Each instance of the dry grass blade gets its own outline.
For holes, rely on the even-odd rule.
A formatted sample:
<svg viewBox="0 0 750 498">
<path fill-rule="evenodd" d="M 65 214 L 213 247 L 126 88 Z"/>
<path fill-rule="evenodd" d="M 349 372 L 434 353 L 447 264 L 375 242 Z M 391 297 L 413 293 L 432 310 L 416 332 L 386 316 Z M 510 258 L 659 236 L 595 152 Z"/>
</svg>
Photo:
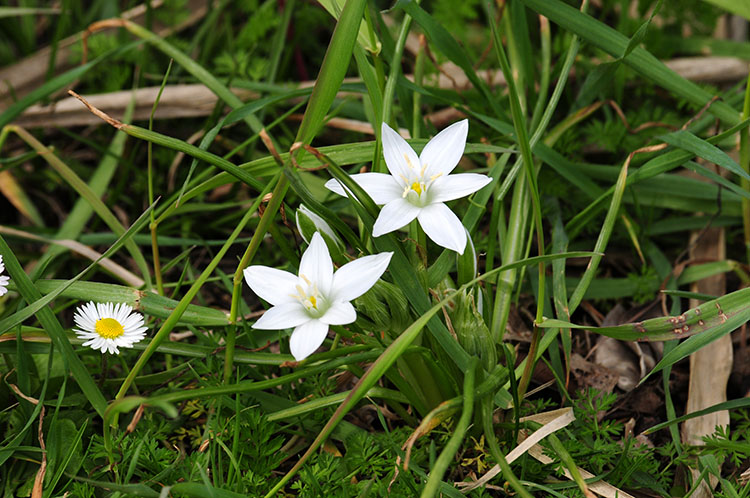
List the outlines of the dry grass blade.
<svg viewBox="0 0 750 498">
<path fill-rule="evenodd" d="M 733 356 L 732 334 L 727 334 L 717 340 L 707 345 L 690 356 L 690 373 L 686 413 L 691 413 L 727 401 L 726 388 L 732 370 Z M 719 227 L 710 227 L 704 230 L 691 232 L 690 241 L 690 259 L 722 261 L 726 259 L 725 230 Z M 703 416 L 690 419 L 684 422 L 681 431 L 681 438 L 684 443 L 690 445 L 703 445 L 702 437 L 716 433 L 716 427 L 729 427 L 729 411 L 719 411 Z M 691 287 L 691 292 L 717 295 L 726 294 L 725 274 L 721 273 L 693 283 Z M 711 486 L 705 479 L 692 496 L 698 498 L 714 497 L 713 488 L 718 481 L 715 477 L 710 476 Z M 690 299 L 690 307 L 701 303 L 697 300 Z M 696 469 L 690 469 L 695 479 L 700 472 Z"/>
<path fill-rule="evenodd" d="M 537 422 L 544 424 L 541 428 L 534 432 L 526 438 L 506 456 L 507 462 L 510 464 L 539 443 L 543 439 L 549 435 L 567 426 L 575 420 L 575 415 L 570 407 L 537 414 L 522 418 L 520 422 L 529 421 Z M 457 487 L 465 488 L 461 491 L 466 493 L 472 490 L 485 485 L 501 472 L 500 465 L 495 465 L 484 475 L 476 481 L 471 483 L 459 482 L 455 483 Z"/>
<path fill-rule="evenodd" d="M 31 498 L 42 498 L 43 494 L 43 490 L 44 478 L 46 473 L 47 463 L 47 456 L 43 433 L 43 422 L 45 411 L 44 405 L 42 406 L 39 416 L 38 435 L 38 439 L 42 453 L 42 459 L 39 470 L 38 470 L 34 480 L 34 484 L 32 490 Z"/>
<path fill-rule="evenodd" d="M 588 484 L 588 489 L 598 495 L 608 498 L 635 498 L 634 496 L 612 485 L 605 481 L 596 481 Z M 542 449 L 539 445 L 535 445 L 527 452 L 534 458 L 543 463 L 551 463 L 552 459 L 548 456 L 544 455 Z M 584 479 L 590 479 L 595 477 L 595 475 L 579 467 L 578 470 Z M 569 469 L 563 468 L 563 472 L 567 478 L 572 479 Z"/>
<path fill-rule="evenodd" d="M 9 170 L 0 171 L 0 191 L 19 212 L 36 226 L 43 226 L 44 224 L 38 211 L 15 178 Z"/>
<path fill-rule="evenodd" d="M 164 119 L 198 117 L 210 115 L 219 99 L 212 91 L 200 84 L 166 85 L 155 115 L 154 119 Z M 746 76 L 746 61 L 732 57 L 712 57 L 677 58 L 666 62 L 667 66 L 691 81 L 717 83 L 737 81 Z M 84 110 L 70 97 L 49 105 L 32 105 L 13 122 L 25 127 L 57 127 L 91 125 L 99 123 L 97 118 Z M 122 114 L 132 97 L 136 102 L 133 120 L 147 120 L 159 87 L 138 88 L 135 92 L 128 90 L 88 96 L 91 105 L 109 114 Z M 432 78 L 426 77 L 425 83 L 443 89 L 468 89 L 472 85 L 461 69 L 449 62 L 441 66 L 441 72 Z M 344 118 L 332 118 L 326 122 L 326 126 L 373 135 L 372 124 Z M 505 86 L 505 81 L 500 70 L 479 70 L 476 74 L 491 86 Z M 231 88 L 232 92 L 243 100 L 258 98 L 257 92 L 241 88 Z M 449 108 L 450 119 L 439 119 L 436 125 L 464 117 L 453 108 Z M 313 85 L 315 81 L 303 81 L 297 87 L 305 88 Z M 359 82 L 358 78 L 347 78 L 344 82 Z M 340 97 L 352 94 L 349 92 L 339 92 Z M 299 115 L 292 115 L 290 119 L 300 119 Z M 413 75 L 405 75 L 408 80 L 413 80 Z"/>
<path fill-rule="evenodd" d="M 43 83 L 47 75 L 48 65 L 52 51 L 52 47 L 45 47 L 28 57 L 12 65 L 0 70 L 0 81 L 5 82 L 0 87 L 0 111 L 6 108 L 17 98 L 26 94 Z M 208 12 L 209 1 L 203 0 L 189 0 L 186 8 L 190 15 L 182 22 L 174 26 L 159 25 L 156 31 L 160 36 L 166 36 L 192 26 Z M 54 69 L 56 74 L 71 66 L 70 62 L 73 58 L 73 46 L 80 42 L 84 32 L 79 32 L 62 40 L 57 43 Z M 145 22 L 147 7 L 145 3 L 121 13 L 121 17 L 140 24 Z M 164 4 L 164 0 L 156 0 L 150 3 L 150 9 L 157 10 Z"/>
<path fill-rule="evenodd" d="M 64 239 L 50 239 L 36 235 L 31 233 L 0 225 L 0 234 L 5 234 L 16 237 L 42 242 L 46 244 L 53 244 L 65 247 L 76 253 L 81 255 L 92 261 L 96 261 L 102 254 L 94 250 L 89 247 L 74 240 Z M 103 258 L 99 263 L 100 266 L 128 285 L 136 288 L 140 288 L 145 284 L 144 280 L 108 258 Z"/>
</svg>

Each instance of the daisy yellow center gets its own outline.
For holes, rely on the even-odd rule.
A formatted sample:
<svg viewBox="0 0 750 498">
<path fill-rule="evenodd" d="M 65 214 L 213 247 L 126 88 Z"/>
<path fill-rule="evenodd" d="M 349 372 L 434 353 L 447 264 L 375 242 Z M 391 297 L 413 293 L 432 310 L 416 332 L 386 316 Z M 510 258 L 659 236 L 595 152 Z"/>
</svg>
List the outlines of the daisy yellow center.
<svg viewBox="0 0 750 498">
<path fill-rule="evenodd" d="M 418 194 L 421 194 L 422 192 L 422 188 L 420 184 L 421 183 L 414 181 L 416 182 L 413 182 L 410 188 Z"/>
<path fill-rule="evenodd" d="M 95 331 L 102 337 L 106 339 L 114 339 L 124 334 L 124 328 L 118 321 L 112 318 L 102 318 L 95 323 Z"/>
</svg>

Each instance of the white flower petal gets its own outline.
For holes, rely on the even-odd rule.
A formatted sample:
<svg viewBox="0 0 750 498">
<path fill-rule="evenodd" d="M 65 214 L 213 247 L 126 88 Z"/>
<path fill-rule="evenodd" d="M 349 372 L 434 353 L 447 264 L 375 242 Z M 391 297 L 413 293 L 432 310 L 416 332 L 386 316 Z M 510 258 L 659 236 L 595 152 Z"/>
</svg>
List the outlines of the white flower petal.
<svg viewBox="0 0 750 498">
<path fill-rule="evenodd" d="M 264 313 L 252 326 L 251 328 L 267 330 L 279 330 L 298 326 L 312 319 L 298 300 L 294 302 L 286 303 L 271 308 Z"/>
<path fill-rule="evenodd" d="M 434 203 L 450 201 L 467 196 L 479 190 L 491 182 L 492 178 L 485 175 L 472 173 L 464 173 L 438 177 L 431 185 L 429 190 L 430 194 L 430 201 Z"/>
<path fill-rule="evenodd" d="M 318 349 L 325 339 L 328 331 L 329 326 L 318 320 L 310 320 L 310 321 L 295 328 L 290 339 L 290 349 L 292 354 L 297 361 L 301 361 Z"/>
<path fill-rule="evenodd" d="M 411 147 L 397 132 L 392 129 L 384 122 L 381 127 L 381 136 L 383 147 L 383 153 L 386 164 L 389 171 L 397 181 L 403 181 L 403 177 L 409 179 L 420 171 L 421 168 L 419 158 Z"/>
<path fill-rule="evenodd" d="M 373 236 L 378 237 L 382 235 L 393 231 L 406 225 L 416 218 L 422 208 L 417 207 L 402 198 L 398 198 L 384 205 L 373 226 Z"/>
<path fill-rule="evenodd" d="M 246 268 L 243 273 L 247 283 L 254 293 L 266 301 L 273 305 L 278 305 L 294 301 L 297 302 L 294 296 L 297 292 L 295 288 L 298 283 L 298 277 L 291 273 L 277 269 L 259 265 L 253 265 Z"/>
<path fill-rule="evenodd" d="M 333 265 L 328 248 L 319 232 L 315 232 L 308 247 L 302 255 L 299 268 L 299 274 L 300 278 L 304 277 L 317 286 L 318 290 L 324 295 L 327 295 L 330 289 L 333 275 Z"/>
<path fill-rule="evenodd" d="M 380 173 L 362 173 L 350 176 L 359 186 L 363 188 L 376 204 L 380 205 L 385 204 L 397 198 L 400 198 L 403 191 L 403 186 L 391 175 Z M 352 195 L 338 180 L 334 179 L 327 181 L 325 185 L 331 191 L 343 196 Z"/>
<path fill-rule="evenodd" d="M 356 312 L 352 304 L 347 301 L 338 301 L 333 303 L 323 316 L 318 319 L 321 322 L 330 325 L 343 325 L 351 323 L 356 320 Z"/>
<path fill-rule="evenodd" d="M 451 125 L 443 130 L 437 135 L 430 140 L 420 154 L 420 160 L 422 167 L 425 167 L 425 177 L 429 177 L 440 174 L 447 175 L 454 169 L 464 152 L 468 131 L 468 120 L 464 119 Z"/>
<path fill-rule="evenodd" d="M 390 262 L 393 252 L 385 252 L 374 255 L 366 256 L 350 262 L 341 267 L 334 275 L 331 294 L 331 298 L 335 300 L 350 301 L 360 296 L 370 289 L 384 273 Z"/>
<path fill-rule="evenodd" d="M 423 208 L 419 214 L 418 219 L 421 226 L 428 237 L 440 246 L 453 250 L 462 255 L 466 245 L 466 232 L 462 224 L 456 215 L 443 203 L 436 203 Z"/>
</svg>

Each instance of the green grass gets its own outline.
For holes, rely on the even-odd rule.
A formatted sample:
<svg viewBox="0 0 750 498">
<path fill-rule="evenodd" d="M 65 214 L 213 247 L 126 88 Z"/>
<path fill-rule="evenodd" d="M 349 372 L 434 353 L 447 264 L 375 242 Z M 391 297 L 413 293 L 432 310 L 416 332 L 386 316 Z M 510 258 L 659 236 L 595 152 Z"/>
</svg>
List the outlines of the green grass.
<svg viewBox="0 0 750 498">
<path fill-rule="evenodd" d="M 750 321 L 747 299 L 750 198 L 750 92 L 745 81 L 697 84 L 671 70 L 661 59 L 705 52 L 749 58 L 750 43 L 711 38 L 725 1 L 638 2 L 635 11 L 615 0 L 580 6 L 557 0 L 489 1 L 323 2 L 285 1 L 219 2 L 203 14 L 180 1 L 147 8 L 143 17 L 92 29 L 69 50 L 60 42 L 104 19 L 117 18 L 136 3 L 92 2 L 89 10 L 64 0 L 56 11 L 34 1 L 0 9 L 0 67 L 51 46 L 37 83 L 11 89 L 0 110 L 0 250 L 11 284 L 0 300 L 0 496 L 465 496 L 460 489 L 489 472 L 494 476 L 467 496 L 586 496 L 599 480 L 634 495 L 687 496 L 704 481 L 716 483 L 715 496 L 750 497 L 750 485 L 739 476 L 750 466 L 749 410 L 743 346 L 735 347 L 736 369 L 728 387 L 728 400 L 699 413 L 728 410 L 731 422 L 692 448 L 680 439 L 679 426 L 685 419 L 689 355 L 735 330 Z M 389 269 L 377 285 L 353 302 L 359 315 L 351 325 L 333 326 L 320 351 L 298 363 L 289 352 L 289 332 L 252 329 L 266 305 L 244 283 L 243 268 L 260 264 L 297 273 L 305 246 L 294 216 L 301 203 L 327 222 L 346 251 L 333 254 L 337 267 L 361 255 L 393 252 Z M 380 124 L 408 130 L 417 153 L 442 129 L 465 116 L 469 119 L 468 143 L 456 172 L 488 174 L 493 181 L 471 197 L 449 202 L 474 244 L 462 257 L 432 242 L 417 225 L 376 238 L 371 233 L 381 208 L 349 176 L 367 169 L 386 173 Z M 146 316 L 147 338 L 115 356 L 85 348 L 72 331 L 74 309 L 88 300 L 126 303 Z M 125 102 L 95 125 L 21 127 L 25 110 L 65 98 L 70 87 L 83 98 L 109 92 L 161 87 L 155 101 Z M 579 365 L 594 360 L 592 348 L 599 336 L 665 345 L 629 394 Z M 168 95 L 178 85 L 200 85 L 217 100 L 197 117 L 159 117 Z M 726 258 L 689 261 L 690 234 L 711 226 L 725 229 Z M 690 288 L 691 283 L 724 274 L 727 292 L 714 296 Z M 323 187 L 335 177 L 353 193 L 342 198 Z M 503 75 L 508 85 L 491 85 L 484 71 Z M 540 439 L 532 449 L 513 451 L 525 437 Z M 448 67 L 458 68 L 442 87 L 435 84 Z M 466 89 L 450 83 L 459 74 L 470 82 Z M 623 308 L 614 323 L 598 320 Z"/>
</svg>

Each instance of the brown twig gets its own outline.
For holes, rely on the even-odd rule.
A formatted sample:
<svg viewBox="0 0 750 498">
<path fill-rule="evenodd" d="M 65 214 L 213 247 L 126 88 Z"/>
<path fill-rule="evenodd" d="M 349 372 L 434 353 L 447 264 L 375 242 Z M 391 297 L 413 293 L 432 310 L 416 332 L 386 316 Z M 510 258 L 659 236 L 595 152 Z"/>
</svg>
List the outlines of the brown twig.
<svg viewBox="0 0 750 498">
<path fill-rule="evenodd" d="M 119 130 L 125 128 L 127 125 L 119 121 L 93 106 L 84 98 L 72 90 L 69 90 L 68 93 L 83 103 L 89 110 L 92 113 L 108 123 L 109 124 Z"/>
</svg>

